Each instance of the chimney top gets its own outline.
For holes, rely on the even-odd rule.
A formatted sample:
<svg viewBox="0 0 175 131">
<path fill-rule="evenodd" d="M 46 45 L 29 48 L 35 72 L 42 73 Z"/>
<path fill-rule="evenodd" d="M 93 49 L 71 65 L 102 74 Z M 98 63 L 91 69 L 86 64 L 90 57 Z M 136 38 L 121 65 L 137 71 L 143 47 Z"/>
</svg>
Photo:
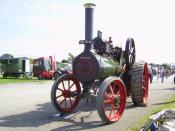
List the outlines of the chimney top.
<svg viewBox="0 0 175 131">
<path fill-rule="evenodd" d="M 93 3 L 85 3 L 84 6 L 86 8 L 94 8 L 92 7 L 97 6 Z"/>
</svg>

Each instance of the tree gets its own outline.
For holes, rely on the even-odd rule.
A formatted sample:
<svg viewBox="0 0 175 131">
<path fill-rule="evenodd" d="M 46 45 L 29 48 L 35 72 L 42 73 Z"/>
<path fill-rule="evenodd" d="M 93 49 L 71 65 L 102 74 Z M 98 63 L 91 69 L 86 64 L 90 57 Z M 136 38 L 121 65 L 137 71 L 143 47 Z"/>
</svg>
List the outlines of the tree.
<svg viewBox="0 0 175 131">
<path fill-rule="evenodd" d="M 70 53 L 68 54 L 69 58 L 68 56 L 68 60 L 69 62 L 70 60 L 71 64 L 74 59 L 75 58 L 74 55 L 73 55 Z"/>
<path fill-rule="evenodd" d="M 73 56 L 70 52 L 68 55 L 68 59 L 64 59 L 60 62 L 63 63 L 72 63 L 72 62 L 74 59 L 75 58 L 74 55 Z"/>
</svg>

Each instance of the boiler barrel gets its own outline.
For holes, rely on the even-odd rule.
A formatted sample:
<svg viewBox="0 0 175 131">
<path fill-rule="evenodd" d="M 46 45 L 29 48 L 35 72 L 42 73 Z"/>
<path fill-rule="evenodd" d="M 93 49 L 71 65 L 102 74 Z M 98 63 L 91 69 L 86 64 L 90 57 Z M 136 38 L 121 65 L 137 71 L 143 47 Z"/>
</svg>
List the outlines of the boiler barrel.
<svg viewBox="0 0 175 131">
<path fill-rule="evenodd" d="M 118 62 L 113 60 L 114 59 L 104 57 L 100 57 L 101 68 L 101 72 L 99 76 L 101 78 L 106 78 L 110 76 L 115 76 L 119 71 L 119 63 Z"/>
<path fill-rule="evenodd" d="M 119 69 L 119 63 L 110 58 L 103 57 L 91 52 L 84 52 L 75 58 L 75 59 L 73 63 L 73 73 L 76 78 L 81 82 L 90 82 L 95 80 L 96 79 L 103 79 L 109 77 L 109 76 L 113 76 L 117 74 Z"/>
</svg>

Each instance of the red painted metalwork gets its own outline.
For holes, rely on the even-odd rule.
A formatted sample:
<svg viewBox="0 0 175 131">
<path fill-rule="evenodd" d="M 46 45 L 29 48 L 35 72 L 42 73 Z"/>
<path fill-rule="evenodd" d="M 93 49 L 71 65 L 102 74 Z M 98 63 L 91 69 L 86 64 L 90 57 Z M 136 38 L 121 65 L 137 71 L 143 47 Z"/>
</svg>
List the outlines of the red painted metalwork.
<svg viewBox="0 0 175 131">
<path fill-rule="evenodd" d="M 149 77 L 148 70 L 148 66 L 146 63 L 144 66 L 143 75 L 142 82 L 143 96 L 143 103 L 145 103 L 146 104 L 148 100 L 148 96 L 149 84 Z"/>
<path fill-rule="evenodd" d="M 56 105 L 60 111 L 65 113 L 67 112 L 71 112 L 77 105 L 80 99 L 80 97 L 76 95 L 73 94 L 80 94 L 81 92 L 81 90 L 79 82 L 73 77 L 68 77 L 64 79 L 59 82 L 57 88 L 55 92 L 55 99 L 57 103 L 56 104 Z"/>
<path fill-rule="evenodd" d="M 112 123 L 118 121 L 121 117 L 125 109 L 126 101 L 126 91 L 125 86 L 121 79 L 113 76 L 106 79 L 104 81 L 100 87 L 98 94 L 99 94 L 97 100 L 97 107 L 99 115 L 102 120 L 107 123 Z"/>
<path fill-rule="evenodd" d="M 34 59 L 34 63 L 33 70 L 34 76 L 38 77 L 38 79 L 44 79 L 42 78 L 48 79 L 52 79 L 54 75 L 56 67 L 55 59 L 54 61 L 52 56 L 48 56 L 50 57 L 43 57 L 36 59 Z"/>
<path fill-rule="evenodd" d="M 107 88 L 105 92 L 104 101 L 104 109 L 106 116 L 107 117 L 109 121 L 117 121 L 121 118 L 121 114 L 122 115 L 125 108 L 126 100 L 126 95 L 123 94 L 126 94 L 125 86 L 123 84 L 120 80 L 116 80 L 111 83 L 110 84 Z"/>
</svg>

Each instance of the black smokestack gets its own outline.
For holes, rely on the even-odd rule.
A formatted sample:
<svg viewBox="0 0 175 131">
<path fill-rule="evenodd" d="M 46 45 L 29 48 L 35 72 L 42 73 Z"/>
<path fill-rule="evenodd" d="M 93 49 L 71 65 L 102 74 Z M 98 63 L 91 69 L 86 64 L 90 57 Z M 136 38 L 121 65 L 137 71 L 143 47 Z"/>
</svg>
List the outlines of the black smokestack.
<svg viewBox="0 0 175 131">
<path fill-rule="evenodd" d="M 93 13 L 95 4 L 91 3 L 87 3 L 84 5 L 85 9 L 85 40 L 90 41 L 92 40 L 93 34 Z M 85 48 L 84 51 L 87 52 L 91 50 L 92 46 L 92 44 L 88 43 L 90 44 L 85 44 Z"/>
</svg>

